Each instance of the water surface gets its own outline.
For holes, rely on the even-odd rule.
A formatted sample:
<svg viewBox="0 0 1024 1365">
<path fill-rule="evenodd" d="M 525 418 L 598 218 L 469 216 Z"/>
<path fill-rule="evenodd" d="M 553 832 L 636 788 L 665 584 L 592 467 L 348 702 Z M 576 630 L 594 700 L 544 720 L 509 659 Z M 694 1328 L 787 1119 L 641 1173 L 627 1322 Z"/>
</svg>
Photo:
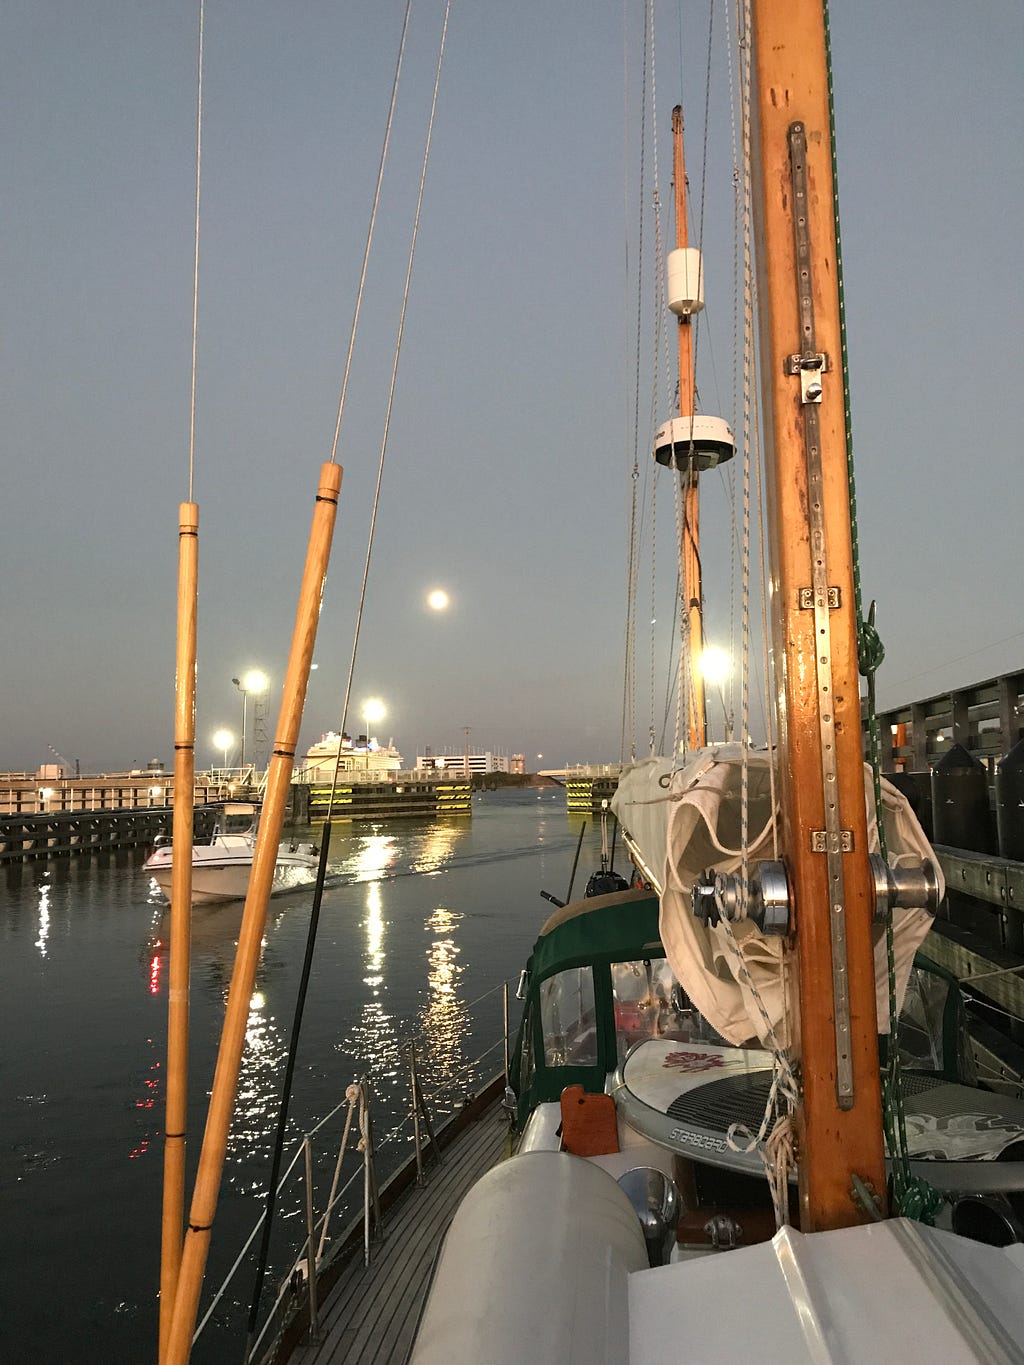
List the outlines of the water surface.
<svg viewBox="0 0 1024 1365">
<path fill-rule="evenodd" d="M 3 1026 L 0 1175 L 6 1235 L 0 1245 L 0 1355 L 5 1362 L 137 1362 L 155 1358 L 166 1022 L 167 916 L 162 897 L 141 868 L 142 852 L 5 868 L 0 889 Z M 297 1136 L 343 1099 L 346 1086 L 369 1069 L 378 1098 L 377 1138 L 404 1114 L 407 1090 L 398 1044 L 415 1033 L 424 1052 L 427 1088 L 448 1108 L 478 1076 L 501 1066 L 501 1048 L 473 1072 L 465 1066 L 501 1033 L 501 1003 L 495 985 L 518 975 L 547 911 L 540 887 L 564 897 L 580 824 L 566 815 L 562 792 L 525 790 L 476 796 L 472 820 L 336 827 L 298 1065 L 289 1132 Z M 219 1283 L 255 1220 L 267 1176 L 282 1074 L 308 928 L 310 899 L 306 891 L 272 899 L 249 1024 L 245 1061 L 204 1295 Z M 231 903 L 195 911 L 192 947 L 189 1191 L 198 1151 L 242 906 Z M 193 1355 L 197 1362 L 239 1358 L 250 1284 L 239 1281 Z M 287 1263 L 286 1242 L 298 1236 L 298 1189 L 285 1199 L 274 1258 Z M 589 826 L 576 891 L 596 862 L 599 832 Z M 333 1162 L 341 1119 L 324 1136 L 319 1166 Z"/>
</svg>

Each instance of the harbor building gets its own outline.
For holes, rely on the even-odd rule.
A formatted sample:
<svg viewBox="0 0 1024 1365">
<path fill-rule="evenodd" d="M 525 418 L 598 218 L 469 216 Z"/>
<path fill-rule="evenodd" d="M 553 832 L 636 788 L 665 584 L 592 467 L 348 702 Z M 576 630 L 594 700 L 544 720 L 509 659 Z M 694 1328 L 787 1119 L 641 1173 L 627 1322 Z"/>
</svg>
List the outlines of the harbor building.
<svg viewBox="0 0 1024 1365">
<path fill-rule="evenodd" d="M 417 756 L 416 769 L 431 769 L 474 774 L 525 772 L 525 762 L 522 755 L 515 755 L 511 758 L 506 754 L 489 751 L 478 752 L 455 751 L 446 749 L 436 754 L 431 746 L 427 746 L 423 754 Z M 524 762 L 522 767 L 514 769 L 513 764 L 517 760 Z"/>
</svg>

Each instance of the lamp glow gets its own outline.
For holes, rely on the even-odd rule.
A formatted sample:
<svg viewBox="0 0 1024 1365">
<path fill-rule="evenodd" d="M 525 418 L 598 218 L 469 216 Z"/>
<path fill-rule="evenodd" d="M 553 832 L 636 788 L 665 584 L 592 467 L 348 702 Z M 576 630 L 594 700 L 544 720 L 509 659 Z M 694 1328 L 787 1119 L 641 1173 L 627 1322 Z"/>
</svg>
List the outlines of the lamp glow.
<svg viewBox="0 0 1024 1365">
<path fill-rule="evenodd" d="M 447 608 L 450 600 L 448 595 L 443 589 L 434 589 L 428 594 L 427 601 L 428 605 L 432 610 L 440 612 Z"/>
<path fill-rule="evenodd" d="M 374 698 L 364 702 L 361 713 L 365 721 L 370 725 L 378 723 L 383 719 L 386 714 L 386 709 L 381 700 Z"/>
<path fill-rule="evenodd" d="M 721 685 L 731 673 L 731 661 L 727 652 L 720 647 L 711 645 L 706 647 L 701 654 L 700 663 L 701 674 L 708 683 Z"/>
<path fill-rule="evenodd" d="M 223 728 L 216 731 L 212 737 L 212 742 L 215 747 L 223 751 L 223 765 L 226 769 L 228 765 L 228 752 L 234 742 L 234 736 L 232 732 Z"/>
</svg>

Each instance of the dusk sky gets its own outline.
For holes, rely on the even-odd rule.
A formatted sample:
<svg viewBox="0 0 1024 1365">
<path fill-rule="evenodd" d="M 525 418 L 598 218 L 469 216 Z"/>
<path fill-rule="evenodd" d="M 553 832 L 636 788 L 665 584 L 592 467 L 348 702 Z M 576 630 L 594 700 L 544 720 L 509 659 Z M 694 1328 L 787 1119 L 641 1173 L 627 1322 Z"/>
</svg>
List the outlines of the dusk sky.
<svg viewBox="0 0 1024 1365">
<path fill-rule="evenodd" d="M 634 389 L 636 218 L 642 4 L 454 0 L 352 701 L 381 697 L 389 713 L 376 732 L 410 759 L 426 745 L 502 749 L 546 766 L 619 757 Z M 172 760 L 178 503 L 187 497 L 198 0 L 7 0 L 0 13 L 0 88 L 4 133 L 0 268 L 4 487 L 0 507 L 3 649 L 0 769 L 32 771 L 58 753 L 92 773 Z M 832 7 L 839 164 L 863 574 L 887 650 L 878 699 L 889 706 L 1024 666 L 1020 578 L 1021 237 L 1024 220 L 1024 8 L 1019 0 L 864 2 Z M 320 462 L 328 458 L 405 3 L 207 0 L 195 498 L 201 508 L 197 763 L 214 763 L 213 731 L 241 723 L 233 677 L 260 666 L 280 691 Z M 416 0 L 339 450 L 346 476 L 301 744 L 339 725 L 441 24 L 443 0 Z M 708 328 L 697 361 L 704 410 L 733 417 L 733 253 L 725 7 L 716 3 L 707 171 L 702 163 L 708 1 L 681 5 L 657 8 L 658 170 L 664 233 L 672 234 L 670 112 L 683 99 L 691 196 L 703 216 Z M 712 477 L 703 509 L 708 636 L 728 643 L 729 514 L 721 478 Z M 663 711 L 674 531 L 670 486 L 661 482 L 657 512 L 656 711 Z M 638 743 L 647 746 L 650 567 L 640 588 Z M 650 337 L 645 334 L 639 452 L 649 487 L 648 427 L 672 415 L 665 396 L 651 402 Z M 451 596 L 447 612 L 430 612 L 425 597 L 438 586 Z"/>
</svg>

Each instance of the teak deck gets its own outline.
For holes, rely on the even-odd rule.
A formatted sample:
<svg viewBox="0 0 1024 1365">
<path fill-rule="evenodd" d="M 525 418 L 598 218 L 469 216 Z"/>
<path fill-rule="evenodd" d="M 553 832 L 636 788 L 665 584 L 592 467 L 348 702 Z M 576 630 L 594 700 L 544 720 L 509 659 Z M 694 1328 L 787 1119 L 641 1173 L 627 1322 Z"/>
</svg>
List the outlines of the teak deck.
<svg viewBox="0 0 1024 1365">
<path fill-rule="evenodd" d="M 320 1342 L 298 1345 L 289 1358 L 290 1365 L 365 1365 L 369 1362 L 405 1365 L 409 1355 L 435 1257 L 458 1203 L 472 1184 L 504 1155 L 508 1128 L 507 1115 L 495 1102 L 443 1152 L 443 1165 L 428 1164 L 423 1187 L 412 1186 L 384 1217 L 384 1240 L 373 1242 L 371 1265 L 366 1269 L 360 1253 L 345 1267 L 320 1310 Z"/>
</svg>

